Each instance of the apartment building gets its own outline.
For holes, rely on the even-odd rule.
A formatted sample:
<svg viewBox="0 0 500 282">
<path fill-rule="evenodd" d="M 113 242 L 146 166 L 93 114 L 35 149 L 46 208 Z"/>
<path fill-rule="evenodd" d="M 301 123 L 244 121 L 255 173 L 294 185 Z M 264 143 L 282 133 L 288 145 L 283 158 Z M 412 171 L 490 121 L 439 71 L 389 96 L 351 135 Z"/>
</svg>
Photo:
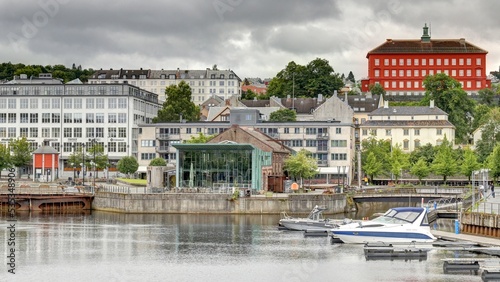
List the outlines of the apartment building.
<svg viewBox="0 0 500 282">
<path fill-rule="evenodd" d="M 60 153 L 60 170 L 57 174 L 62 177 L 62 169 L 69 171 L 65 175 L 73 175 L 73 167 L 66 161 L 70 155 L 81 150 L 83 143 L 88 148 L 93 142 L 103 146 L 112 166 L 122 157 L 133 155 L 137 156 L 137 140 L 138 124 L 149 124 L 156 115 L 161 105 L 158 100 L 158 95 L 129 84 L 83 84 L 77 80 L 64 84 L 59 80 L 52 78 L 50 74 L 42 74 L 39 78 L 18 77 L 4 84 L 0 84 L 0 142 L 7 146 L 10 140 L 20 137 L 26 137 L 34 150 L 43 144 L 51 146 Z M 27 173 L 32 172 L 29 167 Z"/>
<path fill-rule="evenodd" d="M 389 140 L 392 146 L 399 145 L 404 152 L 412 152 L 417 148 L 429 143 L 434 146 L 441 144 L 445 137 L 453 144 L 455 137 L 455 126 L 448 121 L 448 114 L 442 110 L 434 106 L 434 101 L 431 101 L 428 107 L 421 106 L 417 107 L 389 107 L 388 102 L 385 101 L 384 106 L 368 114 L 368 120 L 360 124 L 361 137 L 361 141 L 373 137 L 379 140 Z"/>
<path fill-rule="evenodd" d="M 200 105 L 205 101 L 209 99 L 212 95 L 216 95 L 226 99 L 234 95 L 241 96 L 241 79 L 231 70 L 216 70 L 207 68 L 206 70 L 147 70 L 143 69 L 135 70 L 126 70 L 122 69 L 118 70 L 97 70 L 89 80 L 89 84 L 121 84 L 126 83 L 140 88 L 158 95 L 160 102 L 162 102 L 166 99 L 165 94 L 165 90 L 168 86 L 177 85 L 182 81 L 188 83 L 192 91 L 192 100 L 196 105 Z"/>
<path fill-rule="evenodd" d="M 396 95 L 417 96 L 425 94 L 423 81 L 427 75 L 442 73 L 452 77 L 461 83 L 463 89 L 470 94 L 475 93 L 481 89 L 491 87 L 491 81 L 487 78 L 486 65 L 486 56 L 488 52 L 462 38 L 458 39 L 431 39 L 429 29 L 426 24 L 423 28 L 423 34 L 420 39 L 388 39 L 379 46 L 367 53 L 368 64 L 368 77 L 361 80 L 362 92 L 368 92 L 370 85 L 379 84 L 386 90 L 388 95 Z"/>
</svg>

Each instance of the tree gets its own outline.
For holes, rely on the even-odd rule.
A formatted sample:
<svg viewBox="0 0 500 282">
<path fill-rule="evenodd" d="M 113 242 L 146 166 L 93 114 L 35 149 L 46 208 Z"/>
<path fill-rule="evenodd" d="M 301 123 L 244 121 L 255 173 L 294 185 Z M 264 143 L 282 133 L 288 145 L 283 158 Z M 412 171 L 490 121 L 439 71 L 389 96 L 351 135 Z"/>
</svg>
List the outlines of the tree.
<svg viewBox="0 0 500 282">
<path fill-rule="evenodd" d="M 427 165 L 431 165 L 434 159 L 435 155 L 435 148 L 429 143 L 426 144 L 426 145 L 418 147 L 412 152 L 410 154 L 410 163 L 414 164 L 420 160 L 422 158 L 425 160 Z"/>
<path fill-rule="evenodd" d="M 166 160 L 162 158 L 157 157 L 157 158 L 152 159 L 149 164 L 149 166 L 166 166 L 167 164 Z"/>
<path fill-rule="evenodd" d="M 348 80 L 354 83 L 356 82 L 354 81 L 356 81 L 354 76 L 352 72 L 353 71 L 350 71 L 347 77 L 347 81 Z"/>
<path fill-rule="evenodd" d="M 393 146 L 391 153 L 389 157 L 389 169 L 392 174 L 395 178 L 396 183 L 400 177 L 402 173 L 402 170 L 407 168 L 409 165 L 409 155 L 403 152 L 398 143 L 397 145 Z"/>
<path fill-rule="evenodd" d="M 92 169 L 93 167 L 90 162 L 93 162 L 95 167 L 96 173 L 95 171 L 96 175 L 99 169 L 103 169 L 108 167 L 109 163 L 107 155 L 104 154 L 104 149 L 103 145 L 96 143 L 94 143 L 92 147 L 91 145 L 87 150 L 87 154 L 85 158 L 86 162 L 91 165 L 88 165 L 89 169 Z"/>
<path fill-rule="evenodd" d="M 136 158 L 132 156 L 125 156 L 118 161 L 117 165 L 117 169 L 118 169 L 120 173 L 127 174 L 127 177 L 130 177 L 130 174 L 135 173 L 137 170 L 139 166 L 138 162 Z"/>
<path fill-rule="evenodd" d="M 430 169 L 426 160 L 423 156 L 416 161 L 416 163 L 411 167 L 410 172 L 411 174 L 415 176 L 419 179 L 419 183 L 421 186 L 422 182 L 422 179 L 426 177 L 430 174 Z"/>
<path fill-rule="evenodd" d="M 322 94 L 326 97 L 332 96 L 335 90 L 339 90 L 344 85 L 342 80 L 338 74 L 334 72 L 334 69 L 330 66 L 328 60 L 317 58 L 305 66 L 299 65 L 292 61 L 271 80 L 268 86 L 267 93 L 270 96 L 285 97 L 288 95 L 296 97 L 316 97 L 320 94 Z"/>
<path fill-rule="evenodd" d="M 18 168 L 18 179 L 21 175 L 21 168 L 31 163 L 32 159 L 32 154 L 33 150 L 31 148 L 30 144 L 25 137 L 23 137 L 10 141 L 9 146 L 12 152 L 11 157 L 11 161 L 14 166 Z"/>
<path fill-rule="evenodd" d="M 450 143 L 445 136 L 442 144 L 438 146 L 436 155 L 434 160 L 431 166 L 432 171 L 437 175 L 443 176 L 443 180 L 446 184 L 448 175 L 449 176 L 455 175 L 459 170 L 459 167 L 457 163 L 457 159 L 454 156 L 452 148 Z"/>
<path fill-rule="evenodd" d="M 481 139 L 477 142 L 476 147 L 476 152 L 478 156 L 478 161 L 483 163 L 493 150 L 496 143 L 500 141 L 500 108 L 492 108 L 488 115 L 484 117 L 484 120 L 487 120 L 487 122 L 481 126 Z"/>
<path fill-rule="evenodd" d="M 373 153 L 377 162 L 381 165 L 380 170 L 377 170 L 375 174 L 366 174 L 373 176 L 377 176 L 381 174 L 386 174 L 387 176 L 390 169 L 389 162 L 389 158 L 391 150 L 391 145 L 390 141 L 386 140 L 377 140 L 373 135 L 368 138 L 362 141 L 362 150 L 361 154 L 362 164 L 367 164 L 369 154 Z M 373 178 L 370 179 L 373 180 Z"/>
<path fill-rule="evenodd" d="M 377 159 L 374 153 L 375 152 L 369 152 L 366 158 L 366 159 L 365 163 L 364 161 L 362 167 L 366 175 L 368 175 L 370 182 L 372 182 L 375 176 L 379 175 L 383 170 L 383 164 L 378 160 Z"/>
<path fill-rule="evenodd" d="M 11 159 L 10 151 L 8 147 L 3 144 L 0 143 L 0 179 L 1 177 L 1 172 L 2 170 L 10 168 L 12 166 Z"/>
<path fill-rule="evenodd" d="M 191 135 L 190 140 L 185 140 L 185 143 L 206 143 L 212 139 L 216 136 L 216 134 L 212 135 L 206 135 L 199 131 L 198 136 L 192 136 Z"/>
<path fill-rule="evenodd" d="M 478 104 L 475 106 L 473 119 L 471 123 L 471 132 L 475 131 L 477 129 L 488 122 L 490 118 L 489 113 L 493 109 L 488 106 L 483 104 Z"/>
<path fill-rule="evenodd" d="M 242 100 L 252 100 L 258 96 L 257 94 L 250 89 L 249 89 L 245 91 L 242 91 L 241 101 Z"/>
<path fill-rule="evenodd" d="M 369 89 L 372 94 L 375 95 L 379 95 L 384 96 L 386 93 L 385 89 L 381 86 L 383 85 L 376 83 L 378 84 L 373 84 L 369 85 Z"/>
<path fill-rule="evenodd" d="M 483 88 L 478 91 L 479 101 L 483 104 L 487 105 L 488 106 L 492 106 L 493 104 L 493 99 L 495 95 L 494 91 L 492 89 L 488 88 Z"/>
<path fill-rule="evenodd" d="M 284 162 L 284 169 L 288 171 L 290 175 L 295 177 L 299 177 L 301 182 L 301 188 L 303 185 L 303 180 L 304 178 L 308 179 L 314 177 L 317 173 L 317 161 L 315 158 L 311 157 L 311 153 L 303 149 L 295 155 L 289 156 Z"/>
<path fill-rule="evenodd" d="M 479 164 L 476 154 L 469 148 L 464 149 L 462 165 L 460 167 L 460 172 L 464 175 L 468 177 L 469 183 L 471 180 L 471 176 L 474 171 L 479 169 L 480 167 L 480 162 Z"/>
<path fill-rule="evenodd" d="M 165 93 L 167 97 L 163 104 L 163 108 L 158 111 L 158 116 L 152 119 L 154 123 L 167 122 L 172 122 L 179 121 L 182 119 L 189 121 L 198 121 L 200 116 L 200 111 L 198 107 L 191 100 L 191 88 L 185 81 L 181 81 L 178 85 L 172 85 L 166 88 Z"/>
<path fill-rule="evenodd" d="M 456 141 L 461 142 L 467 141 L 470 130 L 468 117 L 473 115 L 475 103 L 461 87 L 461 84 L 456 80 L 443 73 L 439 73 L 439 74 L 427 76 L 424 81 L 424 86 L 426 90 L 425 96 L 421 101 L 421 106 L 428 106 L 431 100 L 435 101 L 435 106 L 448 113 L 448 119 L 456 128 L 455 135 Z"/>
<path fill-rule="evenodd" d="M 494 148 L 493 152 L 489 155 L 486 162 L 487 166 L 490 170 L 490 174 L 492 178 L 496 181 L 500 175 L 500 144 L 497 143 Z"/>
<path fill-rule="evenodd" d="M 284 108 L 271 113 L 269 119 L 269 121 L 278 122 L 283 122 L 296 121 L 296 114 L 295 110 Z"/>
</svg>

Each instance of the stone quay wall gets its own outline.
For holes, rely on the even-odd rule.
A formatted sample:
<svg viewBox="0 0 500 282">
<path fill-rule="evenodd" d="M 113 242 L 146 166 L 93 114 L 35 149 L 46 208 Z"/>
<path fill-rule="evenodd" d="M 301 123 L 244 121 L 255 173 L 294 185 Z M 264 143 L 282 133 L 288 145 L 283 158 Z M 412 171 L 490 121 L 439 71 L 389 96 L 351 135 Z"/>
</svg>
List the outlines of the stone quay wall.
<svg viewBox="0 0 500 282">
<path fill-rule="evenodd" d="M 324 206 L 328 209 L 323 213 L 330 214 L 343 213 L 347 203 L 345 195 L 341 194 L 275 194 L 271 196 L 261 195 L 257 196 L 233 198 L 231 195 L 223 194 L 189 193 L 175 193 L 149 194 L 97 192 L 92 203 L 92 209 L 95 210 L 128 213 L 191 213 L 236 214 L 279 214 L 283 212 L 290 213 L 308 213 L 313 209 L 315 205 Z"/>
</svg>

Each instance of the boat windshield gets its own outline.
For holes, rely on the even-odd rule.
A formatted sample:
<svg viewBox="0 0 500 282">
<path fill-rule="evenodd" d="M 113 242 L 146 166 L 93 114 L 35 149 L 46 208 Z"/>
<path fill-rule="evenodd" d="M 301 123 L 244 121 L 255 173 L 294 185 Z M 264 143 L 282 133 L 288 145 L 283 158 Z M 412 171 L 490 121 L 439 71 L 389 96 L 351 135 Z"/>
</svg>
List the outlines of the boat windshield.
<svg viewBox="0 0 500 282">
<path fill-rule="evenodd" d="M 377 218 L 373 219 L 374 222 L 386 223 L 395 224 L 403 224 L 412 223 L 417 219 L 420 214 L 419 212 L 413 211 L 403 211 L 399 212 L 395 210 L 392 209 L 388 211 L 383 215 Z"/>
</svg>

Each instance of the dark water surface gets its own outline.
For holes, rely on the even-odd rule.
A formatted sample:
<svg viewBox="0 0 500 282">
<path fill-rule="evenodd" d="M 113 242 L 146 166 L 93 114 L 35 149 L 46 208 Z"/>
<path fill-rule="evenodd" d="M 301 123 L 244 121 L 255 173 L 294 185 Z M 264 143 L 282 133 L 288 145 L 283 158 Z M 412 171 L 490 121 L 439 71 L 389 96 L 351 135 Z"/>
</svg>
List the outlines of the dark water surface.
<svg viewBox="0 0 500 282">
<path fill-rule="evenodd" d="M 465 274 L 444 274 L 442 258 L 479 256 L 471 253 L 437 249 L 429 250 L 427 260 L 367 260 L 364 256 L 362 245 L 330 244 L 328 237 L 304 237 L 302 232 L 279 231 L 277 227 L 278 215 L 146 215 L 94 212 L 90 214 L 19 214 L 16 226 L 16 275 L 8 274 L 6 265 L 8 252 L 7 239 L 9 235 L 4 217 L 0 223 L 0 253 L 4 257 L 0 271 L 0 281 L 284 281 L 288 282 L 325 281 L 481 281 L 480 276 Z M 452 222 L 441 221 L 433 228 L 452 229 Z"/>
</svg>

